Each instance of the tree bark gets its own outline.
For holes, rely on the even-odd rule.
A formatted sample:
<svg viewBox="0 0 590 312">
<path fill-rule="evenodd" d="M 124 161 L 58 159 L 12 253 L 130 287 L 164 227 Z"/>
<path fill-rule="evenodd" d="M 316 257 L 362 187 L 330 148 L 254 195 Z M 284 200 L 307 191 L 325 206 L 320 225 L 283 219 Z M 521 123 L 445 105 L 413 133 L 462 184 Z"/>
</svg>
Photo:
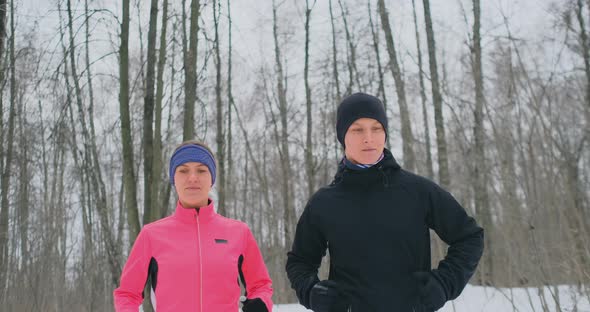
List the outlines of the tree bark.
<svg viewBox="0 0 590 312">
<path fill-rule="evenodd" d="M 304 79 L 306 99 L 306 134 L 305 157 L 305 165 L 307 180 L 307 187 L 308 197 L 312 197 L 315 187 L 314 183 L 315 173 L 315 165 L 313 156 L 312 131 L 312 111 L 311 88 L 309 84 L 309 47 L 310 43 L 309 34 L 309 26 L 312 8 L 309 7 L 309 0 L 306 0 L 305 23 L 305 52 Z"/>
<path fill-rule="evenodd" d="M 185 99 L 184 116 L 183 137 L 183 141 L 194 139 L 194 113 L 196 97 L 197 81 L 197 59 L 198 37 L 199 28 L 198 23 L 200 12 L 200 4 L 199 0 L 192 0 L 191 5 L 191 18 L 189 30 L 190 36 L 187 50 L 186 45 L 186 40 L 184 40 L 186 53 L 184 59 L 185 81 Z"/>
<path fill-rule="evenodd" d="M 216 71 L 216 82 L 215 86 L 216 102 L 216 111 L 217 126 L 216 124 L 217 161 L 219 170 L 217 172 L 217 185 L 218 195 L 217 210 L 220 215 L 227 215 L 225 204 L 226 197 L 225 188 L 225 145 L 224 122 L 224 114 L 221 90 L 221 57 L 219 37 L 219 16 L 221 8 L 219 0 L 213 0 L 214 38 L 215 61 Z"/>
<path fill-rule="evenodd" d="M 157 20 L 158 12 L 158 0 L 151 0 L 149 25 L 148 32 L 147 55 L 147 68 L 145 82 L 144 108 L 143 125 L 143 136 L 144 176 L 144 206 L 143 223 L 144 225 L 153 221 L 152 208 L 152 188 L 153 174 L 152 170 L 153 166 L 154 136 L 153 130 L 154 108 L 155 101 L 154 96 L 156 56 Z"/>
<path fill-rule="evenodd" d="M 375 52 L 375 56 L 377 65 L 377 71 L 379 82 L 377 97 L 381 98 L 384 105 L 385 111 L 387 111 L 387 99 L 384 86 L 384 72 L 381 63 L 380 58 L 380 54 L 379 34 L 375 30 L 374 24 L 372 18 L 373 14 L 371 6 L 371 0 L 368 0 L 367 3 L 368 7 L 369 23 L 373 40 L 373 48 Z M 389 136 L 387 139 L 389 143 Z"/>
<path fill-rule="evenodd" d="M 233 166 L 233 160 L 232 131 L 232 105 L 234 101 L 232 90 L 232 28 L 231 9 L 230 0 L 227 0 L 228 28 L 228 58 L 227 81 L 227 113 L 228 117 L 227 128 L 227 178 L 227 192 L 232 200 L 232 207 L 234 211 L 233 217 L 237 217 L 237 208 L 235 204 L 234 187 L 233 176 L 232 172 Z"/>
<path fill-rule="evenodd" d="M 162 135 L 161 131 L 162 117 L 162 108 L 164 84 L 163 76 L 166 64 L 166 57 L 167 43 L 166 39 L 168 19 L 168 0 L 163 0 L 163 6 L 159 53 L 157 69 L 157 81 L 155 107 L 155 120 L 154 129 L 153 152 L 152 179 L 151 197 L 152 207 L 151 206 L 152 214 L 151 219 L 156 220 L 161 218 L 163 209 L 159 194 L 161 193 L 162 177 Z"/>
<path fill-rule="evenodd" d="M 4 141 L 4 136 L 3 113 L 4 112 L 3 105 L 4 99 L 3 94 L 5 77 L 6 61 L 4 57 L 6 33 L 7 0 L 0 0 L 0 147 Z M 0 173 L 4 172 L 3 167 L 4 153 L 5 149 L 1 147 L 0 152 Z"/>
<path fill-rule="evenodd" d="M 4 170 L 2 173 L 0 213 L 0 304 L 5 301 L 4 295 L 7 287 L 6 280 L 8 257 L 8 227 L 9 205 L 8 194 L 12 165 L 16 110 L 16 95 L 15 52 L 14 0 L 11 0 L 10 5 L 10 19 L 11 35 L 9 39 L 10 83 L 10 102 L 8 124 L 8 129 Z"/>
<path fill-rule="evenodd" d="M 390 60 L 389 64 L 395 81 L 397 97 L 400 109 L 401 125 L 402 138 L 403 142 L 404 166 L 407 170 L 412 171 L 416 170 L 415 157 L 415 153 L 413 148 L 414 138 L 412 131 L 406 97 L 405 88 L 405 83 L 403 79 L 398 60 L 387 10 L 385 6 L 384 0 L 378 0 L 378 7 L 381 18 L 381 23 L 386 39 L 388 52 Z"/>
<path fill-rule="evenodd" d="M 487 179 L 488 175 L 484 145 L 485 131 L 483 123 L 484 90 L 482 64 L 482 60 L 480 26 L 481 13 L 480 0 L 473 0 L 474 22 L 473 27 L 472 68 L 475 84 L 475 100 L 474 123 L 475 155 L 475 162 L 473 168 L 473 172 L 475 203 L 475 207 L 476 215 L 480 218 L 483 228 L 487 230 L 486 241 L 486 259 L 479 268 L 485 272 L 484 277 L 491 279 L 488 281 L 494 286 L 494 278 L 492 252 L 491 232 L 493 228 L 487 186 Z"/>
<path fill-rule="evenodd" d="M 427 175 L 430 179 L 434 179 L 434 173 L 433 168 L 430 137 L 429 122 L 427 109 L 426 102 L 427 104 L 426 91 L 424 81 L 423 63 L 422 56 L 420 40 L 417 17 L 416 15 L 415 0 L 412 0 L 413 16 L 415 31 L 416 40 L 417 46 L 418 66 L 419 70 L 419 78 L 420 94 L 422 106 L 424 127 L 424 133 L 426 157 L 426 171 Z"/>
<path fill-rule="evenodd" d="M 584 100 L 585 104 L 586 126 L 586 136 L 590 141 L 590 44 L 588 41 L 588 36 L 585 22 L 583 16 L 583 5 L 582 0 L 577 0 L 576 14 L 580 29 L 579 39 L 584 63 L 584 70 L 586 79 L 585 90 L 585 95 Z M 587 5 L 590 11 L 590 2 Z"/>
<path fill-rule="evenodd" d="M 123 171 L 124 183 L 125 201 L 129 231 L 129 240 L 131 247 L 140 230 L 139 213 L 138 215 L 136 180 L 134 169 L 133 141 L 131 134 L 131 126 L 129 104 L 129 24 L 130 20 L 129 9 L 129 0 L 122 0 L 122 7 L 121 42 L 119 50 L 120 63 L 119 64 L 119 104 L 121 124 L 121 134 L 123 158 Z"/>
<path fill-rule="evenodd" d="M 279 42 L 278 37 L 277 7 L 273 0 L 273 30 L 275 49 L 275 59 L 277 74 L 277 89 L 279 104 L 279 111 L 281 127 L 280 138 L 280 148 L 279 150 L 281 163 L 282 177 L 283 182 L 282 184 L 283 204 L 285 211 L 284 216 L 285 236 L 285 242 L 289 243 L 292 242 L 294 231 L 294 209 L 292 203 L 291 175 L 291 167 L 288 141 L 287 104 L 286 89 L 284 85 L 284 75 Z"/>
<path fill-rule="evenodd" d="M 429 0 L 423 0 L 426 29 L 428 46 L 429 60 L 431 76 L 432 91 L 435 116 L 435 123 L 437 139 L 438 160 L 439 168 L 439 182 L 444 189 L 448 189 L 451 183 L 448 166 L 448 156 L 443 113 L 442 106 L 443 101 L 441 93 L 437 69 L 436 52 L 435 41 L 430 10 Z"/>
</svg>

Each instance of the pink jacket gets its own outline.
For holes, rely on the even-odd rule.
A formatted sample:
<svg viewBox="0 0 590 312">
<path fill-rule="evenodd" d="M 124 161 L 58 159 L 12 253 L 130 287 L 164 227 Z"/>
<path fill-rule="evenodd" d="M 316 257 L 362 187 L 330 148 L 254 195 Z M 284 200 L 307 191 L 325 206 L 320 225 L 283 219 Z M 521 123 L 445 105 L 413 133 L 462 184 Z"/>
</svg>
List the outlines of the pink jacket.
<svg viewBox="0 0 590 312">
<path fill-rule="evenodd" d="M 116 312 L 137 311 L 143 299 L 143 289 L 150 276 L 151 282 L 152 303 L 157 312 L 175 311 L 222 312 L 235 312 L 239 309 L 240 287 L 238 283 L 239 274 L 243 273 L 248 298 L 260 298 L 266 304 L 268 311 L 272 311 L 272 284 L 258 246 L 249 228 L 245 223 L 224 217 L 216 214 L 212 200 L 209 205 L 198 209 L 184 209 L 179 202 L 173 215 L 144 226 L 136 240 L 122 272 L 119 288 L 114 291 L 114 303 Z"/>
</svg>

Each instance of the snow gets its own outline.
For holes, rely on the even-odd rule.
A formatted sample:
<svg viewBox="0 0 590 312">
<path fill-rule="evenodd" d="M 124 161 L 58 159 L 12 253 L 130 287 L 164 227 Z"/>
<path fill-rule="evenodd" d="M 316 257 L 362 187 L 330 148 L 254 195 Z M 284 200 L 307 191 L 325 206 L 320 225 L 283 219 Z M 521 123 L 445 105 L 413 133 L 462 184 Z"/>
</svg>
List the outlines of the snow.
<svg viewBox="0 0 590 312">
<path fill-rule="evenodd" d="M 496 312 L 511 311 L 526 312 L 543 311 L 540 294 L 538 288 L 493 288 L 467 285 L 462 294 L 455 300 L 447 303 L 439 312 Z M 580 292 L 578 288 L 573 286 L 562 285 L 557 287 L 559 291 L 558 295 L 555 291 L 555 287 L 545 287 L 544 290 L 545 301 L 548 307 L 548 311 L 558 311 L 557 305 L 554 296 L 559 298 L 560 306 L 562 312 L 571 311 L 586 312 L 590 312 L 589 295 Z M 283 304 L 277 305 L 273 308 L 273 312 L 300 312 L 311 311 L 298 304 Z M 573 309 L 577 306 L 577 310 Z"/>
</svg>

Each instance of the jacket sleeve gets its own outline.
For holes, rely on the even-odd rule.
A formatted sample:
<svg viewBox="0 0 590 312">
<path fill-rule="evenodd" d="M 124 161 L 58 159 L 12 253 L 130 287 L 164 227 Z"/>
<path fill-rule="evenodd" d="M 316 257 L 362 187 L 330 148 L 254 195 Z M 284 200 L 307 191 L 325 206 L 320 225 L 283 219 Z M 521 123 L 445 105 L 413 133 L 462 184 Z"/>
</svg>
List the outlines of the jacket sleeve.
<svg viewBox="0 0 590 312">
<path fill-rule="evenodd" d="M 269 275 L 260 250 L 253 235 L 248 227 L 246 225 L 245 244 L 243 255 L 243 261 L 241 266 L 241 270 L 243 274 L 248 299 L 259 298 L 265 303 L 268 311 L 272 311 L 273 304 L 272 299 L 273 290 L 272 287 L 272 282 Z"/>
<path fill-rule="evenodd" d="M 143 291 L 147 280 L 149 263 L 151 258 L 151 254 L 148 234 L 144 229 L 139 234 L 136 239 L 123 269 L 120 281 L 120 286 L 114 290 L 114 303 L 116 312 L 125 312 L 132 311 L 137 312 L 143 300 Z"/>
<path fill-rule="evenodd" d="M 450 193 L 433 183 L 430 193 L 427 217 L 428 226 L 434 230 L 443 241 L 449 245 L 448 251 L 444 259 L 439 262 L 438 268 L 432 271 L 433 276 L 442 284 L 447 300 L 452 300 L 458 297 L 475 271 L 483 252 L 484 244 L 484 231 L 476 222 L 473 217 L 468 216 L 465 210 L 454 198 Z"/>
<path fill-rule="evenodd" d="M 309 295 L 311 289 L 319 280 L 317 275 L 323 256 L 325 256 L 327 247 L 327 241 L 325 237 L 314 222 L 318 222 L 312 216 L 312 199 L 306 206 L 298 222 L 292 249 L 288 254 L 286 269 L 288 277 L 291 283 L 291 287 L 295 290 L 300 303 L 309 309 L 310 308 Z"/>
</svg>

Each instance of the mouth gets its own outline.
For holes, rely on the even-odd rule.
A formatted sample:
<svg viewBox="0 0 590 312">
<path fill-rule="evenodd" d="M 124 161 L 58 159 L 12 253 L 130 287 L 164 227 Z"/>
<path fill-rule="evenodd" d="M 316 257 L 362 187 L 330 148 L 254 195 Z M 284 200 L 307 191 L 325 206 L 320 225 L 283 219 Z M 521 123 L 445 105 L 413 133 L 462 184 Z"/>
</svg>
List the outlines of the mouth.
<svg viewBox="0 0 590 312">
<path fill-rule="evenodd" d="M 362 149 L 363 152 L 373 152 L 377 150 L 372 148 L 370 149 Z"/>
<path fill-rule="evenodd" d="M 186 187 L 185 190 L 193 191 L 197 191 L 202 189 L 199 187 Z"/>
</svg>

